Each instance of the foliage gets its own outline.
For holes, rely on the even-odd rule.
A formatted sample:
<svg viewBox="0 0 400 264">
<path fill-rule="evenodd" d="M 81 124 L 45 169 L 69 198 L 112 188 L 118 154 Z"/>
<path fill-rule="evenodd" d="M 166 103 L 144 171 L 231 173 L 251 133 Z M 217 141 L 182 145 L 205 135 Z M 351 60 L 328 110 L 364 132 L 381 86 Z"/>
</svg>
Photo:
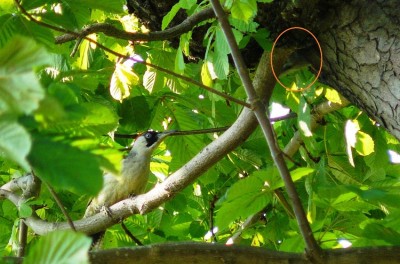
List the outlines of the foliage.
<svg viewBox="0 0 400 264">
<path fill-rule="evenodd" d="M 55 188 L 73 219 L 79 219 L 83 214 L 85 201 L 100 190 L 102 183 L 102 170 L 119 171 L 122 154 L 117 150 L 131 143 L 124 139 L 111 139 L 109 132 L 134 133 L 151 128 L 157 130 L 173 129 L 182 130 L 201 129 L 231 125 L 243 108 L 152 67 L 121 60 L 83 39 L 76 56 L 70 58 L 71 44 L 55 45 L 54 36 L 61 34 L 30 21 L 6 0 L 0 4 L 0 185 L 31 170 L 42 180 Z M 312 109 L 323 101 L 339 102 L 340 98 L 332 87 L 318 83 L 302 93 L 288 92 L 277 84 L 270 102 L 281 104 L 297 114 L 298 118 L 276 122 L 274 126 L 280 147 L 286 146 L 297 131 L 301 131 L 302 145 L 299 151 L 287 162 L 305 208 L 315 236 L 323 248 L 341 248 L 340 240 L 349 240 L 354 246 L 397 245 L 400 230 L 398 200 L 400 167 L 389 161 L 388 150 L 400 151 L 399 143 L 356 107 L 350 106 L 327 115 L 315 131 L 310 128 Z M 273 192 L 284 187 L 274 165 L 261 132 L 257 129 L 249 139 L 162 207 L 143 216 L 133 216 L 124 221 L 128 229 L 144 244 L 171 241 L 217 241 L 223 243 L 239 230 L 247 217 L 262 212 L 260 221 L 243 231 L 241 244 L 260 246 L 276 250 L 302 252 L 304 247 L 295 219 L 291 218 Z M 236 71 L 229 63 L 228 56 L 230 52 L 219 24 L 215 21 L 210 23 L 203 43 L 206 50 L 204 57 L 190 63 L 183 58 L 191 53 L 188 44 L 192 33 L 182 34 L 179 48 L 172 48 L 167 41 L 130 43 L 112 39 L 100 34 L 95 37 L 98 42 L 122 54 L 129 53 L 142 60 L 182 74 L 242 100 L 246 99 Z M 55 26 L 71 30 L 79 29 L 88 24 L 107 21 L 121 28 L 140 29 L 142 25 L 123 11 L 123 1 L 47 1 L 22 1 L 23 6 L 38 19 Z M 151 176 L 148 189 L 182 166 L 218 135 L 192 135 L 168 139 L 153 158 Z M 256 41 L 265 49 L 271 47 L 272 39 L 267 39 L 268 33 L 253 21 L 257 13 L 257 0 L 225 1 L 225 7 L 231 9 L 230 20 L 238 43 L 244 49 L 249 41 Z M 70 257 L 66 254 L 81 245 L 76 253 L 76 263 L 85 259 L 83 252 L 87 239 L 61 231 L 39 239 L 30 234 L 27 262 L 40 258 L 46 247 L 53 246 L 51 252 L 66 250 L 61 258 Z M 0 249 L 3 255 L 10 255 L 16 246 L 18 211 L 9 201 L 1 200 L 0 205 Z M 34 204 L 40 205 L 39 216 L 50 221 L 64 221 L 63 217 L 46 189 Z M 132 245 L 132 241 L 117 224 L 106 232 L 106 248 Z M 162 27 L 166 29 L 178 11 L 183 9 L 189 16 L 207 5 L 180 0 L 164 18 Z M 304 85 L 315 77 L 308 69 L 302 68 L 282 77 L 284 84 L 293 87 Z"/>
</svg>

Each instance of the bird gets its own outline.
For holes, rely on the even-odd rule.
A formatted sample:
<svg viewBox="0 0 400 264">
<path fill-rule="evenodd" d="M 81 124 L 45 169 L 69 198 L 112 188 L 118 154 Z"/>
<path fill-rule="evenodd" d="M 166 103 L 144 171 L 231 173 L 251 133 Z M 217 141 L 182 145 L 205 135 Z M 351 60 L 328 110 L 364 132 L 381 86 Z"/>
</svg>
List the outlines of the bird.
<svg viewBox="0 0 400 264">
<path fill-rule="evenodd" d="M 107 173 L 103 175 L 103 185 L 98 195 L 90 200 L 86 209 L 84 216 L 86 218 L 94 215 L 100 212 L 103 208 L 107 208 L 120 201 L 134 195 L 138 195 L 143 193 L 147 184 L 150 172 L 150 166 L 151 156 L 153 152 L 166 137 L 174 133 L 176 131 L 168 131 L 160 132 L 150 130 L 138 136 L 134 142 L 129 153 L 122 161 L 122 168 L 119 176 L 111 173 Z M 100 248 L 102 238 L 104 235 L 105 231 L 101 231 L 101 232 L 91 235 L 93 239 L 92 244 L 92 248 Z"/>
</svg>

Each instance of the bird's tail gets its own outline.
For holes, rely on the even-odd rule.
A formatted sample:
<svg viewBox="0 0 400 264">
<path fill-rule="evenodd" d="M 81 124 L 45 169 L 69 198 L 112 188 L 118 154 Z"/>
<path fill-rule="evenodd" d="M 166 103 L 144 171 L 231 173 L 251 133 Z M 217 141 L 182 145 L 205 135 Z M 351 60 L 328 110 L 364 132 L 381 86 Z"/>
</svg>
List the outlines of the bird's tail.
<svg viewBox="0 0 400 264">
<path fill-rule="evenodd" d="M 104 236 L 105 236 L 105 231 L 101 231 L 101 232 L 96 233 L 90 236 L 92 239 L 92 243 L 90 249 L 91 250 L 97 250 L 102 248 Z"/>
</svg>

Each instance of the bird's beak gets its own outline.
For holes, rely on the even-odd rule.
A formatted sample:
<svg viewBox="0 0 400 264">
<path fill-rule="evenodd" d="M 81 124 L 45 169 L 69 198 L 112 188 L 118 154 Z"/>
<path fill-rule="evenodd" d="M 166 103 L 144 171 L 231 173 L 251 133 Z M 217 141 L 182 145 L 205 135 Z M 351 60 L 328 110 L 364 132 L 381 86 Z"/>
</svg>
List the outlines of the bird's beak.
<svg viewBox="0 0 400 264">
<path fill-rule="evenodd" d="M 167 131 L 164 131 L 159 133 L 159 139 L 163 139 L 168 136 L 172 135 L 177 132 L 175 131 L 177 130 L 171 130 Z"/>
</svg>

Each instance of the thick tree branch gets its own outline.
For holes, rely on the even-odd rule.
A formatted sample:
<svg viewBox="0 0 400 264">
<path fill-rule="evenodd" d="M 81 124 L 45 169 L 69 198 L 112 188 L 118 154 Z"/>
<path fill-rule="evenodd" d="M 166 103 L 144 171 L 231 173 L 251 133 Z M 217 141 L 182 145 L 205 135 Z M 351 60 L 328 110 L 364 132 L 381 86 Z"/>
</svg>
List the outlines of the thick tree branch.
<svg viewBox="0 0 400 264">
<path fill-rule="evenodd" d="M 80 31 L 73 34 L 69 33 L 59 36 L 55 38 L 55 43 L 60 44 L 80 38 L 82 38 L 93 33 L 103 33 L 108 36 L 120 39 L 123 39 L 133 41 L 156 41 L 167 40 L 181 35 L 188 32 L 201 22 L 215 17 L 212 8 L 208 8 L 190 16 L 180 24 L 165 30 L 161 31 L 151 32 L 147 33 L 129 32 L 119 29 L 110 24 L 106 23 L 99 23 L 90 25 Z"/>
<path fill-rule="evenodd" d="M 303 254 L 274 251 L 259 247 L 233 246 L 227 246 L 219 244 L 187 242 L 180 242 L 176 243 L 165 243 L 133 248 L 122 248 L 98 251 L 90 253 L 90 259 L 91 263 L 95 264 L 99 263 L 104 264 L 110 263 L 115 264 L 128 264 L 133 263 L 137 264 L 152 263 L 172 263 L 176 264 L 199 263 L 205 263 L 205 259 L 208 264 L 235 263 L 247 263 L 258 264 L 267 263 L 271 264 L 290 263 L 304 264 L 310 262 Z M 397 263 L 400 256 L 400 247 L 375 247 L 373 248 L 355 248 L 330 250 L 324 251 L 325 255 L 324 264 L 345 263 Z"/>
<path fill-rule="evenodd" d="M 273 159 L 284 182 L 288 194 L 293 204 L 293 207 L 299 227 L 301 233 L 305 242 L 308 253 L 313 260 L 321 262 L 321 250 L 314 237 L 303 208 L 300 199 L 281 151 L 277 143 L 276 138 L 268 117 L 265 113 L 265 107 L 259 99 L 257 94 L 252 84 L 246 67 L 225 13 L 218 0 L 209 0 L 212 4 L 215 13 L 221 25 L 223 31 L 226 37 L 231 50 L 234 62 L 247 94 L 249 100 L 252 106 L 253 111 L 258 121 L 266 139 Z"/>
</svg>

